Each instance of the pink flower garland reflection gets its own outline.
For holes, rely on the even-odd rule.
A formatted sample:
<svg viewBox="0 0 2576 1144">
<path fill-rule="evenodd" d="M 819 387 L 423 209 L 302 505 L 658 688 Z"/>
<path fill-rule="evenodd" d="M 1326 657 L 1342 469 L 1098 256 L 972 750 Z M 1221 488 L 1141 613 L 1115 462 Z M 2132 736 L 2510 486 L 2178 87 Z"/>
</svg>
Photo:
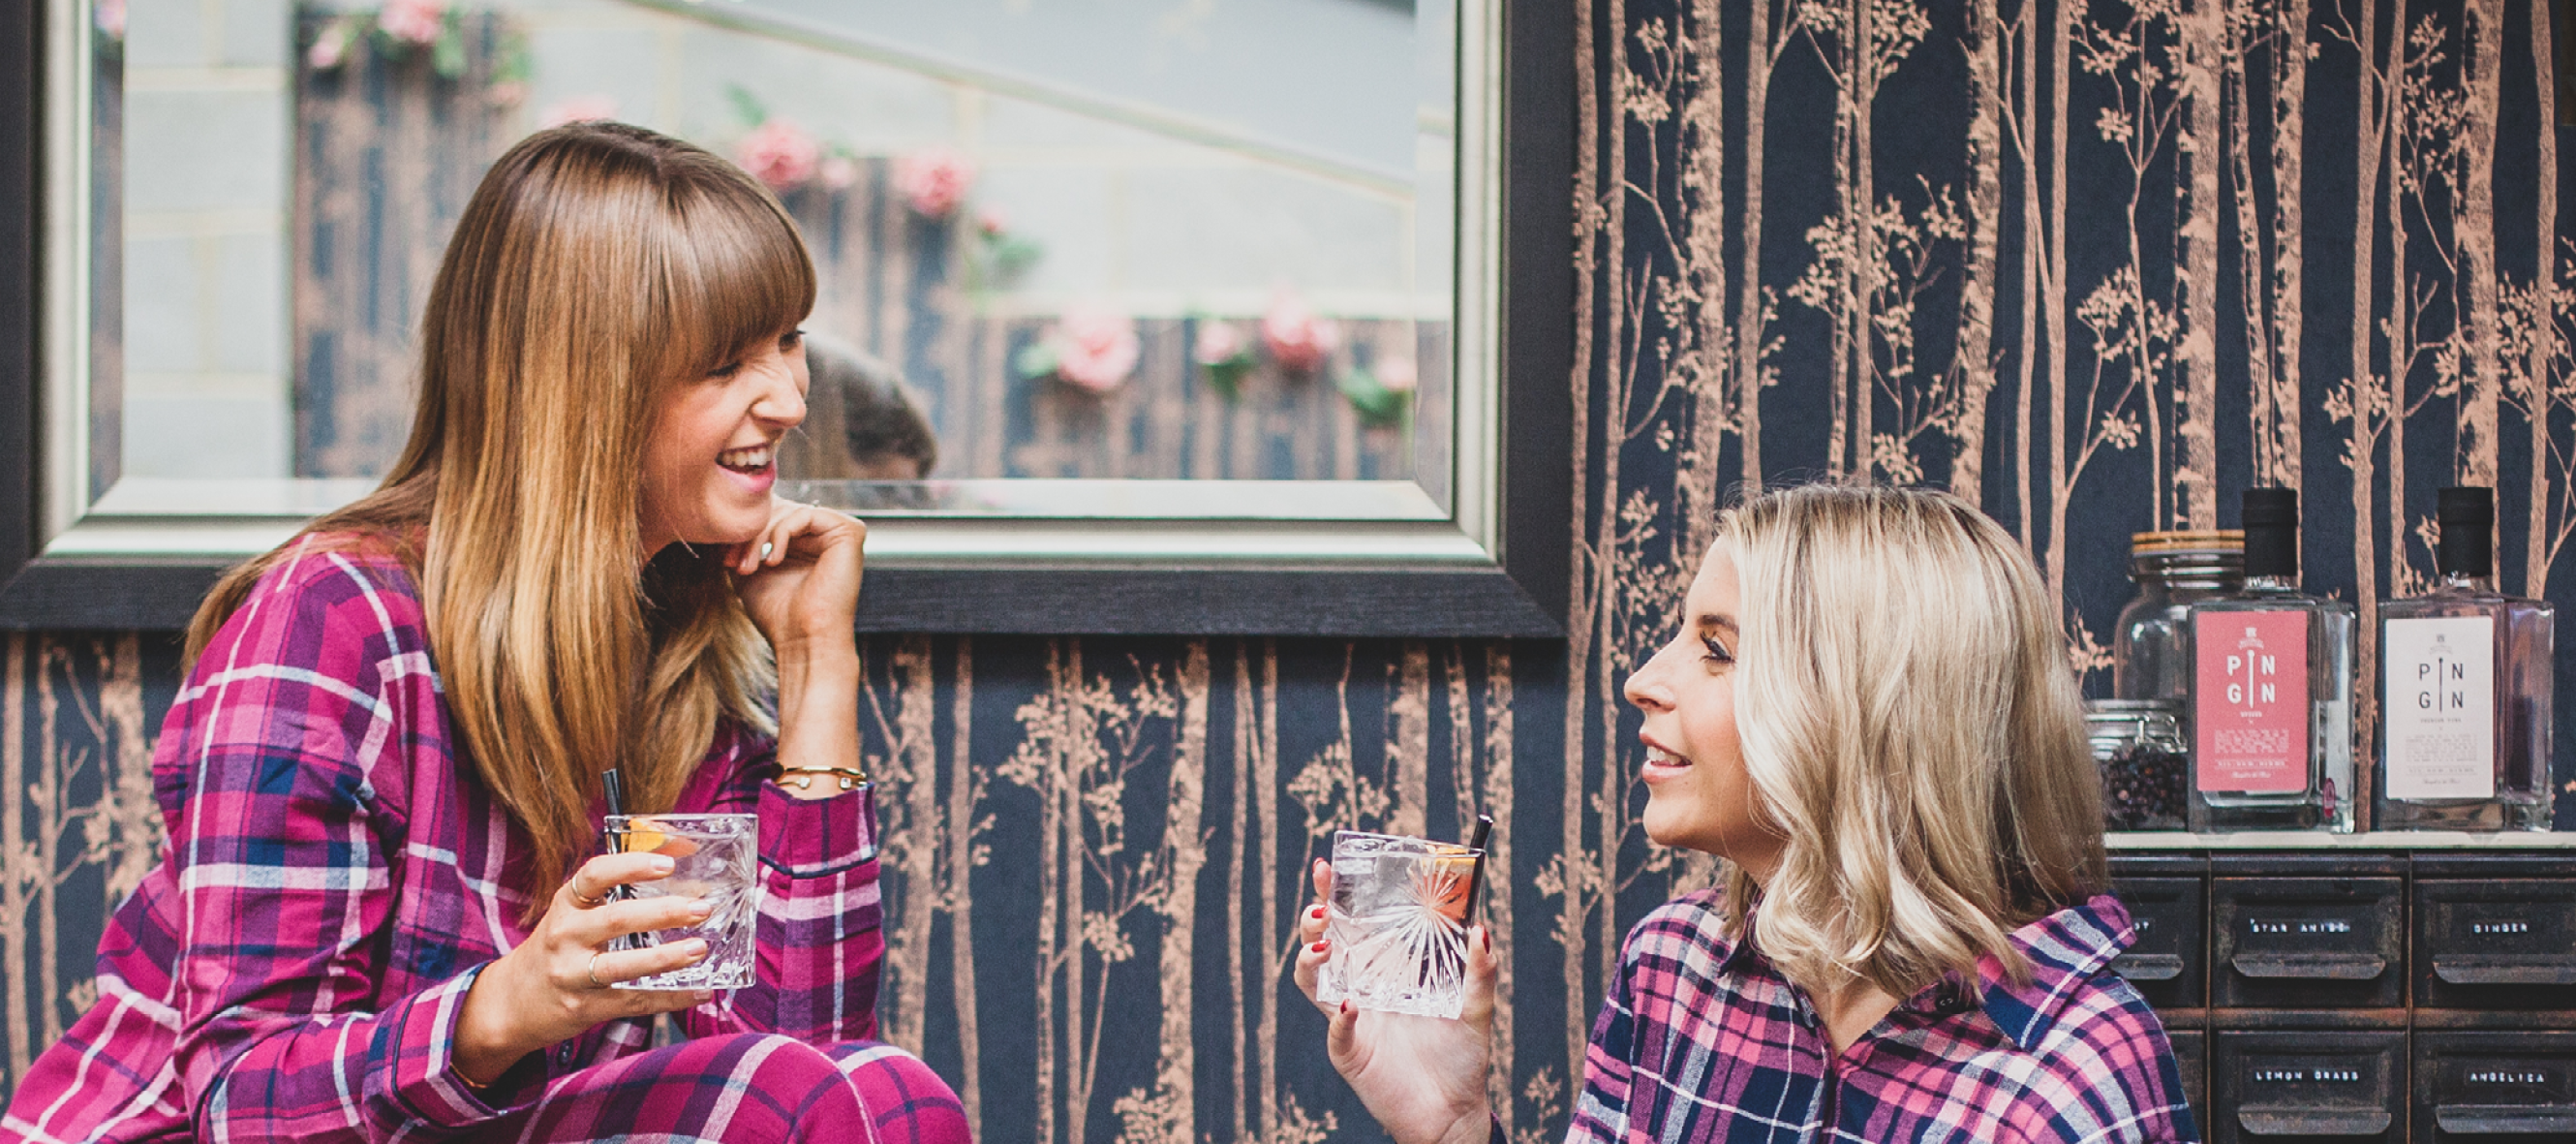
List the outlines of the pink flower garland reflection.
<svg viewBox="0 0 2576 1144">
<path fill-rule="evenodd" d="M 1292 373 L 1309 374 L 1319 369 L 1339 343 L 1340 331 L 1337 323 L 1317 316 L 1295 295 L 1284 293 L 1277 297 L 1262 318 L 1260 326 L 1263 342 L 1271 357 L 1280 367 Z"/>
<path fill-rule="evenodd" d="M 1056 351 L 1056 373 L 1063 381 L 1099 395 L 1114 391 L 1128 378 L 1139 361 L 1140 345 L 1133 318 L 1091 306 L 1077 306 L 1066 310 L 1049 339 Z"/>
<path fill-rule="evenodd" d="M 927 219 L 938 220 L 948 218 L 963 203 L 972 187 L 976 174 L 973 164 L 962 154 L 950 147 L 934 146 L 904 155 L 896 161 L 894 173 L 895 187 L 915 213 Z"/>
<path fill-rule="evenodd" d="M 345 20 L 333 20 L 322 27 L 313 43 L 307 51 L 306 61 L 309 68 L 316 72 L 327 72 L 337 68 L 345 61 L 346 51 L 353 33 Z"/>
<path fill-rule="evenodd" d="M 1392 392 L 1405 393 L 1413 391 L 1418 385 L 1417 366 L 1410 358 L 1392 357 L 1379 360 L 1374 371 L 1375 378 L 1382 387 Z"/>
<path fill-rule="evenodd" d="M 775 191 L 787 191 L 815 177 L 820 159 L 820 148 L 815 139 L 791 121 L 773 117 L 742 140 L 737 151 L 737 163 Z"/>
<path fill-rule="evenodd" d="M 397 40 L 420 46 L 434 45 L 442 34 L 447 5 L 445 0 L 390 0 L 377 17 L 377 26 L 387 35 Z"/>
<path fill-rule="evenodd" d="M 1239 328 L 1231 323 L 1211 320 L 1200 323 L 1193 350 L 1193 358 L 1202 365 L 1217 366 L 1233 362 L 1247 351 L 1245 340 Z"/>
</svg>

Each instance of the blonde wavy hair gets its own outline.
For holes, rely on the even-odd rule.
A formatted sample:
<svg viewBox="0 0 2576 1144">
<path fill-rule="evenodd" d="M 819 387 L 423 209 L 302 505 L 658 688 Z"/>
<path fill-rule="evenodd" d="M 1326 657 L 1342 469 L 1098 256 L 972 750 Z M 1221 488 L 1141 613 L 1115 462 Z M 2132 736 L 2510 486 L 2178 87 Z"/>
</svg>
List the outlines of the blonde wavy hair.
<svg viewBox="0 0 2576 1144">
<path fill-rule="evenodd" d="M 1749 902 L 1757 947 L 1793 981 L 1831 988 L 1857 978 L 1902 999 L 1953 970 L 1973 975 L 1980 954 L 1994 954 L 2017 981 L 2029 968 L 2007 942 L 2008 932 L 2107 886 L 2098 776 L 2083 730 L 2078 691 L 2053 607 L 2036 571 L 2016 541 L 1971 505 L 1943 492 L 1814 485 L 1762 493 L 1725 513 L 1720 528 L 1735 561 L 1746 620 L 1738 656 L 1737 711 L 1742 757 L 1765 818 L 1787 838 L 1777 869 L 1759 891 L 1741 869 L 1728 869 L 1723 921 L 1740 941 Z"/>
<path fill-rule="evenodd" d="M 391 552 L 416 580 L 457 745 L 533 848 L 532 862 L 515 863 L 531 920 L 593 843 L 592 807 L 603 768 L 622 766 L 632 810 L 665 810 L 674 803 L 726 715 L 764 733 L 775 727 L 763 704 L 775 681 L 773 654 L 740 605 L 717 551 L 674 546 L 647 562 L 641 533 L 642 461 L 666 390 L 706 375 L 748 345 L 785 334 L 813 307 L 815 270 L 792 220 L 772 194 L 738 168 L 691 144 L 623 124 L 588 121 L 535 133 L 500 157 L 469 200 L 436 274 L 422 320 L 419 398 L 409 442 L 376 493 L 311 523 L 303 534 L 327 546 Z M 228 572 L 194 616 L 186 646 L 191 664 L 264 574 L 302 544 L 303 537 Z"/>
</svg>

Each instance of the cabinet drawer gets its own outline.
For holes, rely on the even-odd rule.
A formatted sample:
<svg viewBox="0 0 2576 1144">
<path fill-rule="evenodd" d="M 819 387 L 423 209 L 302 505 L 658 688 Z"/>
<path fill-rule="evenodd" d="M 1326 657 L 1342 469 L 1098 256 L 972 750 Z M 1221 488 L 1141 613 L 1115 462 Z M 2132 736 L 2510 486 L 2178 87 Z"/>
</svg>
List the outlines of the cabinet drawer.
<svg viewBox="0 0 2576 1144">
<path fill-rule="evenodd" d="M 2253 1144 L 2264 1141 L 2297 1140 L 2317 1144 L 2403 1144 L 2408 1129 L 2403 1116 L 2406 1036 L 2403 1032 L 2221 1031 L 2214 1033 L 2210 1107 L 2217 1112 L 2205 1135 L 2214 1144 Z"/>
<path fill-rule="evenodd" d="M 2114 880 L 2114 891 L 2131 914 L 2136 935 L 2135 943 L 2114 961 L 2112 967 L 2157 1009 L 2198 1008 L 2207 1005 L 2205 882 L 2197 878 L 2123 878 Z"/>
<path fill-rule="evenodd" d="M 2205 1136 L 2210 1129 L 2208 1071 L 2208 1033 L 2199 1030 L 2169 1031 L 2167 1035 L 2174 1051 L 2183 1086 L 2183 1095 L 2192 1110 L 2194 1120 Z"/>
<path fill-rule="evenodd" d="M 2564 1141 L 2576 1138 L 2576 1033 L 2556 1032 L 2418 1032 L 2414 1042 L 2413 1093 L 2414 1140 L 2419 1144 L 2435 1141 Z"/>
<path fill-rule="evenodd" d="M 2404 1003 L 2403 881 L 2395 877 L 2221 877 L 2211 881 L 2213 943 L 2211 973 L 2213 1004 L 2220 1007 L 2328 1009 L 2396 1007 Z"/>
<path fill-rule="evenodd" d="M 2576 879 L 2529 878 L 2481 880 L 2421 879 L 2415 883 L 2415 913 L 2412 956 L 2416 1006 L 2437 1008 L 2576 1009 Z"/>
</svg>

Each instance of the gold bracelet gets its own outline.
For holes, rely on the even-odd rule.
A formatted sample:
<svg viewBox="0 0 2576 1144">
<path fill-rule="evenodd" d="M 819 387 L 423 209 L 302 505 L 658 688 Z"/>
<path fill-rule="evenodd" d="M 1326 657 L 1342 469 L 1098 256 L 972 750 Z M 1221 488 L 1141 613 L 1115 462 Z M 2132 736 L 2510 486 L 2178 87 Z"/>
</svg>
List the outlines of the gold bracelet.
<svg viewBox="0 0 2576 1144">
<path fill-rule="evenodd" d="M 809 790 L 815 775 L 837 775 L 840 791 L 849 791 L 867 785 L 869 780 L 863 770 L 847 767 L 782 767 L 778 768 L 781 776 L 774 781 L 783 786 L 792 786 L 799 790 Z M 796 776 L 793 780 L 787 779 L 788 774 Z"/>
</svg>

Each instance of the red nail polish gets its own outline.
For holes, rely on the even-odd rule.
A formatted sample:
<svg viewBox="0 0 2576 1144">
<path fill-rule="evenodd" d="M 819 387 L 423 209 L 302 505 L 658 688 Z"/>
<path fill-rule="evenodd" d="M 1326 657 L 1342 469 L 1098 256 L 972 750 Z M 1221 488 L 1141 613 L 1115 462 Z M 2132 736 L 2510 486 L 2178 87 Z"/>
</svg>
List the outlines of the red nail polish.
<svg viewBox="0 0 2576 1144">
<path fill-rule="evenodd" d="M 1310 917 L 1317 920 L 1322 920 L 1326 915 L 1326 910 L 1324 906 L 1319 905 L 1312 908 L 1309 912 Z"/>
<path fill-rule="evenodd" d="M 1311 951 L 1319 954 L 1323 953 L 1327 950 L 1329 943 L 1329 939 L 1319 940 L 1310 946 Z"/>
</svg>

